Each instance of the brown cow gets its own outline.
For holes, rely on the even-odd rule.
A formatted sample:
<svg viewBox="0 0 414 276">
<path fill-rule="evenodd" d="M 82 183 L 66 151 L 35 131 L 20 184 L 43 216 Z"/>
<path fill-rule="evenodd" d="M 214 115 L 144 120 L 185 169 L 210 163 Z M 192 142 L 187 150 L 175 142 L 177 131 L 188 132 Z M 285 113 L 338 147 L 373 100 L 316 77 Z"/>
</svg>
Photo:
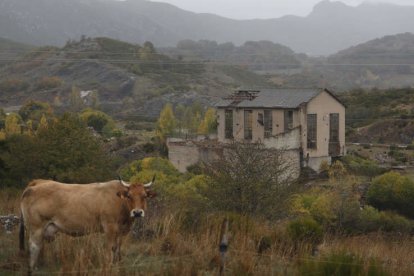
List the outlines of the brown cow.
<svg viewBox="0 0 414 276">
<path fill-rule="evenodd" d="M 24 233 L 26 224 L 29 234 L 30 259 L 29 266 L 30 271 L 34 270 L 44 240 L 53 240 L 56 233 L 61 232 L 74 236 L 80 236 L 95 232 L 102 232 L 106 234 L 108 246 L 112 251 L 113 262 L 120 260 L 120 249 L 123 236 L 129 232 L 134 218 L 144 217 L 147 203 L 145 199 L 154 197 L 155 193 L 148 188 L 155 181 L 155 176 L 149 184 L 128 184 L 121 180 L 116 180 L 103 183 L 81 184 L 65 184 L 50 180 L 35 180 L 31 182 L 22 194 L 21 207 L 20 244 L 20 250 L 24 250 Z"/>
</svg>

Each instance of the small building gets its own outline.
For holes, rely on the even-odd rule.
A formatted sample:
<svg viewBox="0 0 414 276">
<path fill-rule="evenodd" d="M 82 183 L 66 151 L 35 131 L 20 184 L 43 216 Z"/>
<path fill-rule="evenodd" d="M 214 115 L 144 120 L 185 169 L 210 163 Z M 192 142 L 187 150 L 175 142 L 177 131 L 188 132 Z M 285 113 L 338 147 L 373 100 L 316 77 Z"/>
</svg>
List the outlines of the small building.
<svg viewBox="0 0 414 276">
<path fill-rule="evenodd" d="M 346 154 L 345 143 L 345 105 L 332 93 L 326 89 L 263 89 L 261 90 L 239 90 L 218 102 L 216 105 L 218 118 L 217 145 L 221 145 L 235 141 L 246 142 L 260 142 L 270 149 L 282 149 L 286 151 L 288 156 L 296 162 L 298 172 L 302 167 L 309 167 L 318 171 L 322 161 L 326 160 L 330 164 L 333 158 Z M 180 163 L 181 170 L 186 166 L 191 164 L 180 160 L 179 156 L 174 156 L 175 148 L 174 143 L 169 143 L 170 153 L 170 159 L 175 163 Z M 184 144 L 181 141 L 180 150 L 182 154 Z M 194 151 L 195 144 L 190 142 Z M 192 162 L 199 159 L 193 157 Z"/>
</svg>

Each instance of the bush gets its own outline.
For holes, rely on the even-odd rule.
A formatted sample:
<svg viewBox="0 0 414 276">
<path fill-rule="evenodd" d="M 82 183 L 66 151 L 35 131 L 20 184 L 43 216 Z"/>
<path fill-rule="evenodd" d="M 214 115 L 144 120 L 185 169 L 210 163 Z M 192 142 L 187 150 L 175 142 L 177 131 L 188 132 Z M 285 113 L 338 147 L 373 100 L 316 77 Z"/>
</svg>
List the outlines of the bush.
<svg viewBox="0 0 414 276">
<path fill-rule="evenodd" d="M 9 92 L 17 92 L 22 90 L 26 90 L 29 86 L 29 85 L 27 82 L 20 79 L 7 79 L 5 80 L 0 82 L 0 91 Z"/>
<path fill-rule="evenodd" d="M 313 244 L 317 244 L 322 240 L 323 234 L 323 230 L 321 225 L 317 223 L 314 219 L 308 216 L 304 216 L 306 217 L 301 217 L 294 220 L 289 223 L 287 227 L 287 231 L 290 238 L 295 242 L 309 242 Z"/>
<path fill-rule="evenodd" d="M 359 231 L 363 233 L 366 233 L 374 231 L 396 232 L 405 233 L 410 233 L 414 227 L 414 223 L 408 219 L 404 217 L 394 213 L 387 211 L 388 212 L 379 211 L 371 206 L 366 206 L 360 213 L 359 219 L 358 223 L 354 227 L 353 231 Z"/>
<path fill-rule="evenodd" d="M 326 226 L 332 225 L 337 218 L 334 208 L 333 208 L 336 201 L 335 197 L 332 193 L 322 192 L 321 190 L 315 189 L 308 193 L 299 194 L 292 197 L 291 204 L 291 210 L 292 214 L 297 215 L 305 215 L 310 216 L 321 225 Z"/>
<path fill-rule="evenodd" d="M 38 89 L 52 89 L 58 87 L 59 87 L 63 84 L 63 80 L 60 78 L 56 76 L 51 76 L 53 77 L 44 77 L 40 80 L 37 82 L 36 87 Z"/>
<path fill-rule="evenodd" d="M 84 120 L 88 126 L 92 128 L 103 136 L 106 137 L 118 137 L 122 136 L 122 132 L 118 129 L 116 128 L 115 123 L 111 117 L 105 113 L 101 111 L 95 110 L 88 108 L 82 112 L 80 116 L 82 120 Z"/>
<path fill-rule="evenodd" d="M 379 264 L 379 262 L 374 259 L 372 259 L 367 263 L 363 261 L 365 260 L 361 257 L 352 253 L 342 252 L 337 253 L 331 253 L 331 254 L 318 259 L 316 258 L 307 260 L 301 263 L 298 268 L 299 272 L 299 275 L 309 275 L 310 271 L 312 275 L 324 275 L 329 276 L 333 275 L 337 276 L 360 275 L 389 275 Z"/>
<path fill-rule="evenodd" d="M 345 166 L 348 170 L 349 171 L 354 174 L 367 176 L 372 177 L 373 177 L 385 172 L 385 169 L 381 168 L 377 163 L 371 160 L 366 159 L 352 155 L 348 155 L 344 157 L 343 156 L 342 160 Z"/>
<path fill-rule="evenodd" d="M 393 210 L 414 219 L 414 181 L 407 177 L 395 172 L 390 172 L 374 179 L 368 190 L 367 197 L 370 204 L 380 210 Z"/>
</svg>

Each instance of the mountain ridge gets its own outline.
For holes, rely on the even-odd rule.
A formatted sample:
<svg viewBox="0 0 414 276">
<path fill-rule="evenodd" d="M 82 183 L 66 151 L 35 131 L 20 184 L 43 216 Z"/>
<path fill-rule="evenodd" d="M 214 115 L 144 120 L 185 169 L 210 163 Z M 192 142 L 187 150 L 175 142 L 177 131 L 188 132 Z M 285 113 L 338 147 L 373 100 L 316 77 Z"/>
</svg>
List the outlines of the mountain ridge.
<svg viewBox="0 0 414 276">
<path fill-rule="evenodd" d="M 327 55 L 357 44 L 382 36 L 410 31 L 414 33 L 414 7 L 393 5 L 374 5 L 366 4 L 353 7 L 339 2 L 323 1 L 316 5 L 313 11 L 307 17 L 287 16 L 271 19 L 256 19 L 242 20 L 230 19 L 212 14 L 185 11 L 170 4 L 146 1 L 74 0 L 70 1 L 38 0 L 3 0 L 0 4 L 0 36 L 20 42 L 37 45 L 48 45 L 63 46 L 67 40 L 79 39 L 82 35 L 93 37 L 105 36 L 133 43 L 142 43 L 150 41 L 159 46 L 174 46 L 181 40 L 187 39 L 196 40 L 214 40 L 221 43 L 232 42 L 238 46 L 248 41 L 268 40 L 288 46 L 297 52 L 315 55 Z"/>
</svg>

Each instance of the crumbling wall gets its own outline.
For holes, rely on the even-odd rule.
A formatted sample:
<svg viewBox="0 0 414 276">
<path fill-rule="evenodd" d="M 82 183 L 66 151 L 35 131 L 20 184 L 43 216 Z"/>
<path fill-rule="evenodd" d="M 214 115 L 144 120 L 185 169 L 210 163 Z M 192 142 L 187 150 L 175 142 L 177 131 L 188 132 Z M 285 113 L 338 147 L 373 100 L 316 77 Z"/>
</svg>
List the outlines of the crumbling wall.
<svg viewBox="0 0 414 276">
<path fill-rule="evenodd" d="M 270 148 L 287 150 L 300 149 L 301 145 L 300 143 L 301 141 L 301 131 L 300 127 L 297 127 L 288 132 L 279 134 L 275 136 L 264 139 L 263 142 L 266 148 Z"/>
</svg>

